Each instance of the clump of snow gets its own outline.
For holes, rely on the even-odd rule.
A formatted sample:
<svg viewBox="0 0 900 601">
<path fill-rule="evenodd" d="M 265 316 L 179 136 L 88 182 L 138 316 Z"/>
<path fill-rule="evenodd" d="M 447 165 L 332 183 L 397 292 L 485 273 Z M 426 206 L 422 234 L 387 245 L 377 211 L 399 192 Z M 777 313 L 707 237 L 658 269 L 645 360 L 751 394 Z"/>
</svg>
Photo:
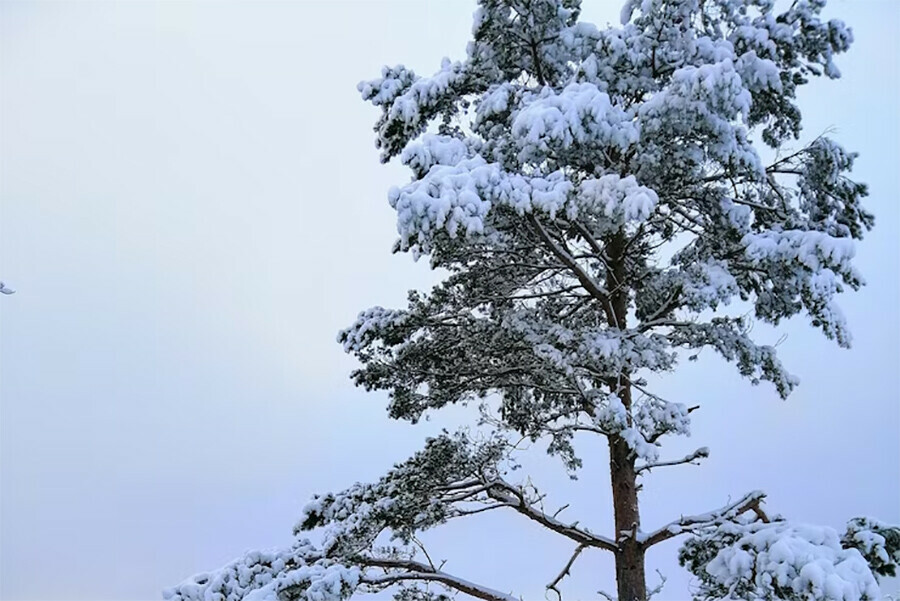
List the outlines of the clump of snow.
<svg viewBox="0 0 900 601">
<path fill-rule="evenodd" d="M 346 567 L 325 558 L 324 554 L 307 540 L 301 539 L 290 548 L 270 551 L 254 551 L 213 573 L 199 574 L 174 587 L 163 592 L 165 601 L 279 601 L 281 592 L 287 589 L 297 592 L 297 596 L 291 597 L 305 601 L 342 601 L 348 598 L 359 584 L 360 570 L 355 567 Z"/>
<path fill-rule="evenodd" d="M 780 598 L 779 590 L 791 591 L 799 599 L 837 601 L 861 601 L 878 599 L 881 595 L 878 585 L 865 560 L 858 550 L 842 548 L 837 532 L 832 528 L 776 522 L 769 524 L 756 523 L 749 525 L 726 524 L 722 528 L 734 531 L 738 536 L 735 542 L 720 550 L 706 568 L 707 573 L 717 582 L 730 591 L 746 586 L 761 598 Z"/>
<path fill-rule="evenodd" d="M 337 341 L 342 344 L 345 352 L 350 352 L 358 350 L 371 342 L 374 336 L 385 328 L 402 325 L 406 315 L 404 311 L 391 310 L 380 307 L 373 307 L 359 313 L 356 321 L 349 327 L 339 332 Z"/>
<path fill-rule="evenodd" d="M 409 144 L 402 152 L 400 156 L 401 162 L 409 166 L 414 172 L 424 175 L 435 165 L 442 165 L 453 166 L 470 156 L 469 149 L 463 140 L 450 136 L 430 134 L 425 134 L 420 139 Z"/>
<path fill-rule="evenodd" d="M 519 111 L 512 123 L 512 136 L 520 148 L 519 159 L 524 162 L 542 160 L 552 148 L 567 150 L 576 147 L 610 147 L 624 149 L 637 141 L 640 132 L 632 117 L 611 102 L 609 96 L 592 83 L 570 83 L 558 94 L 549 87 L 544 88 Z"/>
<path fill-rule="evenodd" d="M 855 255 L 855 245 L 852 238 L 838 238 L 819 231 L 788 230 L 782 231 L 768 230 L 763 232 L 747 234 L 742 241 L 748 257 L 755 261 L 774 258 L 798 262 L 809 269 L 814 271 L 827 266 L 833 266 L 843 270 L 851 267 L 850 262 Z"/>
<path fill-rule="evenodd" d="M 608 174 L 595 179 L 588 179 L 581 183 L 578 194 L 569 213 L 570 218 L 576 218 L 580 212 L 590 215 L 599 214 L 604 215 L 615 222 L 638 222 L 647 220 L 659 201 L 657 194 L 649 188 L 639 185 L 633 176 L 621 177 L 616 174 Z"/>
</svg>

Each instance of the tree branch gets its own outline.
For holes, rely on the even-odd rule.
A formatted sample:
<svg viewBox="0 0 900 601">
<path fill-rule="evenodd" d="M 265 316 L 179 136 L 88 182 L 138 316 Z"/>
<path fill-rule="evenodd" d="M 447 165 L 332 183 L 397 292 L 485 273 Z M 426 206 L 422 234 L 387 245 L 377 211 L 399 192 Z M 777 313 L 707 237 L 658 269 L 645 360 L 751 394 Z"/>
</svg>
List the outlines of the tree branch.
<svg viewBox="0 0 900 601">
<path fill-rule="evenodd" d="M 377 576 L 363 575 L 360 580 L 361 583 L 377 586 L 384 586 L 406 581 L 437 582 L 475 598 L 487 601 L 521 601 L 515 597 L 468 581 L 435 568 L 426 564 L 412 560 L 371 558 L 365 557 L 358 560 L 360 564 L 366 567 L 377 567 L 392 570 L 405 570 L 397 573 L 389 573 Z"/>
<path fill-rule="evenodd" d="M 681 288 L 679 285 L 672 293 L 653 314 L 644 319 L 639 326 L 640 331 L 644 331 L 655 325 L 657 321 L 678 307 L 681 294 Z"/>
<path fill-rule="evenodd" d="M 597 258 L 604 261 L 604 252 L 602 247 L 584 225 L 577 221 L 573 221 L 572 225 L 584 239 L 590 247 Z"/>
<path fill-rule="evenodd" d="M 649 600 L 656 595 L 661 592 L 664 587 L 667 580 L 666 576 L 664 575 L 657 569 L 656 571 L 660 578 L 660 583 L 655 587 L 647 592 L 647 601 L 651 601 Z"/>
<path fill-rule="evenodd" d="M 589 294 L 600 302 L 606 312 L 609 313 L 611 306 L 608 291 L 599 285 L 588 275 L 571 255 L 556 242 L 552 238 L 534 214 L 528 213 L 527 218 L 543 242 L 551 251 L 576 277 L 582 286 Z"/>
<path fill-rule="evenodd" d="M 587 545 L 582 544 L 577 546 L 573 554 L 560 572 L 553 581 L 546 586 L 546 589 L 554 591 L 557 595 L 559 600 L 561 601 L 562 597 L 561 593 L 558 588 L 559 583 L 567 576 L 568 576 L 573 565 L 578 556 L 583 552 Z"/>
<path fill-rule="evenodd" d="M 574 524 L 568 525 L 559 521 L 537 509 L 527 502 L 521 492 L 508 483 L 502 480 L 496 480 L 488 492 L 489 496 L 511 508 L 548 529 L 588 547 L 599 548 L 614 552 L 618 551 L 618 545 L 611 539 L 577 528 Z"/>
<path fill-rule="evenodd" d="M 674 466 L 688 463 L 692 463 L 699 459 L 709 457 L 709 449 L 706 447 L 701 447 L 692 453 L 682 458 L 675 460 L 662 462 L 650 463 L 635 467 L 635 475 L 639 474 L 643 471 L 648 471 L 657 467 Z"/>
<path fill-rule="evenodd" d="M 766 496 L 762 491 L 754 491 L 749 493 L 736 502 L 705 514 L 683 517 L 666 525 L 643 538 L 642 547 L 645 549 L 676 536 L 693 532 L 701 528 L 717 525 L 733 520 L 738 516 L 757 507 Z"/>
</svg>

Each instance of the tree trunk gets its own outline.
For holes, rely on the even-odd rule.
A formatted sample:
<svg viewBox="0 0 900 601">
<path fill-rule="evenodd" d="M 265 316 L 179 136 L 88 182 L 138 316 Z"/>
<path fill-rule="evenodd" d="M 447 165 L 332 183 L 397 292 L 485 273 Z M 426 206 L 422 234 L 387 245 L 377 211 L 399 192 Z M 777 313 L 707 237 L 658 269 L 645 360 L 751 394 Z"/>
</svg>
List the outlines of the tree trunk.
<svg viewBox="0 0 900 601">
<path fill-rule="evenodd" d="M 618 601 L 646 601 L 646 589 L 644 549 L 636 538 L 640 525 L 640 519 L 635 468 L 635 457 L 632 450 L 624 439 L 617 435 L 609 438 L 611 483 L 613 496 L 616 537 L 619 548 L 615 556 Z M 613 236 L 608 248 L 612 259 L 611 280 L 614 287 L 611 299 L 612 316 L 610 326 L 625 330 L 627 326 L 628 292 L 625 258 L 626 238 L 621 229 Z M 610 383 L 611 391 L 619 397 L 626 409 L 630 412 L 632 404 L 631 386 L 626 377 Z"/>
<path fill-rule="evenodd" d="M 640 525 L 640 520 L 634 464 L 634 458 L 628 444 L 620 437 L 611 437 L 610 442 L 610 467 L 613 496 L 616 536 L 619 547 L 615 557 L 618 601 L 646 601 L 646 591 L 644 550 L 634 536 Z"/>
</svg>

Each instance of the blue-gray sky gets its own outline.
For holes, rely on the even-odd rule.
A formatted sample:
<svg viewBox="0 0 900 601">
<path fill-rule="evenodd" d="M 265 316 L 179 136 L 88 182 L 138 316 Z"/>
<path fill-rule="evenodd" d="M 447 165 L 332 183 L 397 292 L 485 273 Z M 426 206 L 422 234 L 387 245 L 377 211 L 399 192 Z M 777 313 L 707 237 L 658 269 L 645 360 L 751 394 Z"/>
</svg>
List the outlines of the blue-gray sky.
<svg viewBox="0 0 900 601">
<path fill-rule="evenodd" d="M 424 287 L 435 280 L 425 264 L 389 252 L 396 233 L 385 191 L 408 176 L 397 165 L 379 165 L 370 128 L 377 114 L 356 95 L 356 81 L 377 76 L 382 64 L 404 63 L 425 74 L 436 69 L 442 56 L 461 57 L 470 32 L 471 2 L 0 2 L 0 276 L 19 292 L 0 299 L 0 599 L 149 599 L 190 574 L 214 568 L 249 549 L 287 544 L 298 510 L 312 493 L 375 478 L 445 423 L 443 415 L 417 427 L 387 421 L 384 396 L 354 389 L 347 376 L 354 364 L 334 341 L 335 333 L 369 305 L 400 306 L 409 287 Z M 870 285 L 842 301 L 856 338 L 853 350 L 843 352 L 799 319 L 776 330 L 758 329 L 764 341 L 788 335 L 780 347 L 784 361 L 802 380 L 801 388 L 785 403 L 767 386 L 752 387 L 724 363 L 707 356 L 660 385 L 673 400 L 699 404 L 691 439 L 668 446 L 667 454 L 709 445 L 713 455 L 703 466 L 662 470 L 650 478 L 644 495 L 645 527 L 716 507 L 752 488 L 767 489 L 771 509 L 798 520 L 840 526 L 860 513 L 900 522 L 900 64 L 900 5 L 892 0 L 843 1 L 828 8 L 852 24 L 858 42 L 839 62 L 844 78 L 810 85 L 802 94 L 806 140 L 833 126 L 838 141 L 861 153 L 855 175 L 869 184 L 878 226 L 858 248 L 858 263 Z M 537 597 L 566 560 L 569 546 L 510 516 L 486 517 L 430 535 L 436 554 L 462 576 Z M 583 478 L 572 484 L 552 461 L 538 457 L 536 480 L 562 490 L 552 496 L 601 530 L 611 525 L 603 448 L 587 447 Z M 572 590 L 585 599 L 613 582 L 609 557 L 586 555 L 574 570 Z M 674 563 L 674 544 L 654 551 L 649 562 L 670 577 L 663 599 L 685 599 L 689 579 Z M 618 19 L 618 3 L 586 0 L 585 17 L 599 23 Z"/>
</svg>

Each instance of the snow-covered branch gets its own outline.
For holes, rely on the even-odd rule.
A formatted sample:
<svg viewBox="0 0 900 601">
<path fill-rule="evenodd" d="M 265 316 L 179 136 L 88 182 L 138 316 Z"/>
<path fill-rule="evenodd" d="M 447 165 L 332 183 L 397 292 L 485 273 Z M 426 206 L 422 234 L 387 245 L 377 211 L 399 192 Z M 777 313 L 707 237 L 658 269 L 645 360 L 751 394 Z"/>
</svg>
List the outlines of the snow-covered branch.
<svg viewBox="0 0 900 601">
<path fill-rule="evenodd" d="M 717 525 L 728 521 L 732 521 L 742 514 L 759 506 L 766 494 L 761 491 L 752 491 L 737 501 L 721 508 L 704 514 L 682 517 L 641 538 L 643 548 L 647 548 L 674 537 L 708 527 Z"/>
<path fill-rule="evenodd" d="M 635 474 L 639 474 L 644 471 L 649 471 L 658 467 L 672 466 L 691 463 L 696 465 L 699 459 L 705 458 L 709 456 L 709 449 L 706 447 L 700 447 L 692 453 L 676 460 L 648 463 L 641 465 L 635 467 Z"/>
<path fill-rule="evenodd" d="M 702 529 L 689 538 L 679 552 L 679 561 L 698 578 L 694 597 L 706 601 L 725 599 L 782 599 L 786 601 L 873 601 L 881 597 L 871 557 L 865 555 L 860 548 L 846 540 L 841 540 L 835 530 L 829 527 L 794 523 L 783 520 L 765 521 L 747 517 Z"/>
<path fill-rule="evenodd" d="M 386 574 L 376 575 L 367 573 L 360 578 L 361 584 L 384 586 L 411 581 L 440 583 L 454 590 L 484 601 L 521 601 L 521 599 L 469 581 L 453 575 L 431 566 L 414 560 L 371 558 L 363 558 L 358 561 L 364 566 L 382 568 L 386 570 Z"/>
</svg>

